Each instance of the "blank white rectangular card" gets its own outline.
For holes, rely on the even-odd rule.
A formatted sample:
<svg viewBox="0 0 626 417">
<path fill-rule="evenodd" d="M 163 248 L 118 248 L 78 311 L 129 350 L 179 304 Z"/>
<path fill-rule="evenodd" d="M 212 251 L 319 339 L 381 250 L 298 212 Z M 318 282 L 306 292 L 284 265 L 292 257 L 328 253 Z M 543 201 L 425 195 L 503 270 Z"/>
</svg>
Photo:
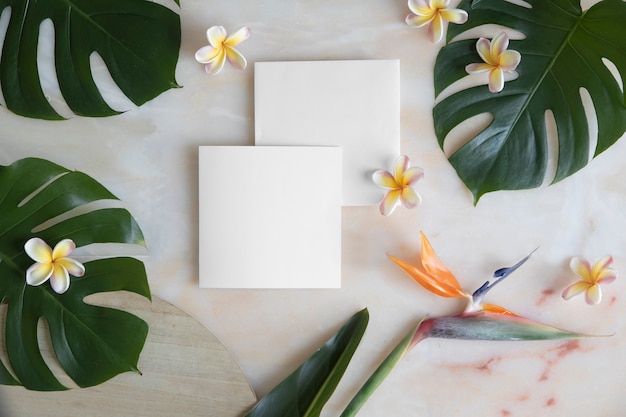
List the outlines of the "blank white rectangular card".
<svg viewBox="0 0 626 417">
<path fill-rule="evenodd" d="M 388 169 L 400 153 L 400 85 L 398 60 L 358 60 L 352 61 L 260 62 L 255 63 L 255 145 L 288 145 L 339 146 L 343 148 L 342 204 L 349 206 L 376 205 L 382 196 L 381 190 L 371 181 L 371 174 L 378 169 Z"/>
<path fill-rule="evenodd" d="M 341 149 L 337 147 L 302 147 L 200 146 L 199 152 L 199 287 L 212 288 L 339 288 L 341 282 Z"/>
</svg>

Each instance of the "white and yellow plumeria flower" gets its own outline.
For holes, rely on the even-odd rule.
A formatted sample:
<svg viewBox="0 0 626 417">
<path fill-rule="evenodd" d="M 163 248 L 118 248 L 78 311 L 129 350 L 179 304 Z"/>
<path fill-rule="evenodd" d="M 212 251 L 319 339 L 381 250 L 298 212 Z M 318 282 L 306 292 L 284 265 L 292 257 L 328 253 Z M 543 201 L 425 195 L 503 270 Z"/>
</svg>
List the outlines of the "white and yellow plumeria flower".
<svg viewBox="0 0 626 417">
<path fill-rule="evenodd" d="M 85 269 L 81 263 L 73 259 L 68 257 L 75 249 L 75 245 L 73 241 L 69 239 L 65 239 L 57 243 L 53 249 L 44 241 L 39 238 L 31 238 L 24 246 L 26 254 L 31 258 L 36 261 L 26 272 L 26 281 L 29 285 L 36 286 L 40 285 L 49 280 L 52 288 L 56 293 L 61 294 L 68 290 L 70 283 L 69 274 L 78 277 L 84 275 Z"/>
<path fill-rule="evenodd" d="M 221 26 L 213 26 L 207 30 L 207 38 L 210 44 L 201 48 L 195 53 L 195 59 L 200 63 L 205 64 L 205 70 L 210 75 L 218 73 L 223 67 L 226 59 L 237 69 L 245 69 L 247 65 L 245 57 L 234 48 L 234 47 L 249 38 L 251 32 L 249 27 L 243 27 L 233 34 L 232 36 L 228 37 L 225 28 Z"/>
<path fill-rule="evenodd" d="M 476 73 L 489 72 L 489 90 L 494 93 L 499 92 L 504 88 L 504 72 L 511 72 L 515 70 L 521 61 L 521 54 L 517 51 L 511 50 L 507 50 L 509 43 L 509 38 L 505 32 L 500 32 L 491 42 L 485 38 L 481 38 L 477 41 L 476 48 L 478 53 L 484 62 L 470 64 L 466 66 L 466 71 L 471 74 Z"/>
<path fill-rule="evenodd" d="M 373 174 L 372 178 L 374 182 L 381 187 L 388 190 L 380 203 L 379 208 L 382 215 L 389 216 L 401 202 L 408 208 L 412 208 L 416 206 L 421 202 L 421 198 L 412 187 L 424 177 L 424 172 L 422 168 L 418 167 L 413 167 L 409 168 L 410 160 L 406 155 L 402 155 L 395 160 L 393 174 L 384 170 L 378 170 Z"/>
<path fill-rule="evenodd" d="M 583 279 L 567 287 L 562 293 L 562 297 L 567 300 L 583 292 L 585 293 L 585 299 L 587 303 L 593 305 L 597 304 L 601 301 L 602 295 L 600 284 L 604 284 L 612 282 L 617 278 L 617 271 L 609 266 L 614 262 L 612 256 L 607 256 L 595 262 L 592 267 L 590 262 L 579 257 L 572 258 L 570 265 L 571 270 Z"/>
<path fill-rule="evenodd" d="M 429 24 L 428 29 L 430 37 L 432 42 L 438 42 L 442 39 L 444 30 L 443 25 L 443 21 L 459 24 L 465 23 L 468 18 L 467 12 L 461 9 L 457 9 L 449 8 L 450 0 L 408 0 L 408 6 L 412 13 L 406 17 L 406 23 L 413 26 L 420 27 Z"/>
</svg>

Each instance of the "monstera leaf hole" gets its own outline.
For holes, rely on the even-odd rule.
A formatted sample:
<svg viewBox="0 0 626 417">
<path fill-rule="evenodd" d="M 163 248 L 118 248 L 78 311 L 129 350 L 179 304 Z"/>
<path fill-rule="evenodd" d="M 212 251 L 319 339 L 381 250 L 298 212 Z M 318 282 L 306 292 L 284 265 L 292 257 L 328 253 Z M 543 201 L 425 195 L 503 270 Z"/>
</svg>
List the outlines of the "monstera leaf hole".
<svg viewBox="0 0 626 417">
<path fill-rule="evenodd" d="M 41 79 L 41 87 L 48 102 L 57 113 L 64 118 L 69 118 L 75 115 L 63 97 L 59 84 L 56 70 L 54 54 L 55 42 L 55 28 L 51 19 L 44 19 L 39 28 L 37 55 L 37 66 Z M 138 107 L 122 92 L 113 79 L 103 59 L 96 51 L 89 55 L 89 65 L 93 80 L 105 103 L 116 112 L 124 112 Z"/>
<path fill-rule="evenodd" d="M 54 352 L 48 323 L 45 318 L 40 318 L 37 325 L 37 336 L 38 348 L 42 355 L 44 361 L 48 367 L 60 383 L 69 389 L 78 388 L 79 387 L 64 370 L 57 358 Z"/>
<path fill-rule="evenodd" d="M 451 130 L 446 137 L 443 146 L 443 151 L 448 158 L 469 141 L 470 139 L 483 130 L 493 121 L 493 116 L 489 113 L 481 113 L 466 120 Z"/>
</svg>

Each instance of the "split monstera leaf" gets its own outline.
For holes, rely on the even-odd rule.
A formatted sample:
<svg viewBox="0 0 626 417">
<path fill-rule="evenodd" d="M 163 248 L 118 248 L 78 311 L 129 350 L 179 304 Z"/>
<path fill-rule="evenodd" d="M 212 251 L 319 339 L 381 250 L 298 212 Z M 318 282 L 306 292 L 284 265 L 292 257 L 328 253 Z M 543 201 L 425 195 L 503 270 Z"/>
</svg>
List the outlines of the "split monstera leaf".
<svg viewBox="0 0 626 417">
<path fill-rule="evenodd" d="M 35 2 L 26 0 L 0 0 L 0 10 L 3 18 L 8 18 L 8 26 L 2 47 L 0 66 L 0 85 L 7 108 L 18 115 L 43 119 L 63 119 L 50 104 L 41 86 L 41 77 L 38 67 L 38 48 L 41 23 L 51 21 L 54 31 L 54 61 L 59 90 L 70 109 L 77 115 L 90 116 L 109 116 L 119 113 L 107 104 L 93 78 L 90 63 L 92 54 L 97 53 L 103 60 L 116 84 L 135 105 L 141 105 L 167 90 L 178 86 L 175 80 L 175 69 L 179 54 L 181 34 L 179 15 L 168 8 L 148 0 L 110 0 L 105 2 L 85 0 L 67 2 L 59 0 L 43 0 Z"/>
<path fill-rule="evenodd" d="M 475 28 L 492 23 L 522 33 L 524 39 L 510 41 L 511 48 L 519 52 L 522 58 L 516 69 L 519 77 L 506 83 L 502 92 L 493 93 L 484 85 L 457 91 L 436 104 L 433 111 L 435 132 L 442 149 L 449 133 L 466 120 L 481 114 L 491 114 L 492 120 L 486 127 L 449 156 L 449 160 L 462 180 L 472 193 L 475 203 L 486 193 L 498 190 L 528 189 L 540 186 L 547 175 L 548 155 L 548 140 L 546 130 L 546 113 L 552 112 L 558 136 L 558 156 L 556 172 L 548 181 L 557 182 L 575 173 L 588 163 L 590 155 L 596 156 L 614 144 L 626 132 L 626 108 L 624 90 L 608 68 L 613 64 L 623 85 L 626 78 L 626 32 L 622 29 L 626 17 L 626 3 L 621 0 L 601 0 L 584 12 L 578 0 L 527 0 L 520 5 L 504 0 L 462 0 L 458 8 L 467 11 L 469 18 L 463 25 L 449 25 L 447 35 L 449 41 Z M 450 42 L 440 50 L 434 69 L 434 83 L 436 97 L 466 75 L 465 66 L 482 61 L 476 50 L 476 38 Z M 595 115 L 586 113 L 580 90 L 585 90 L 591 98 Z M 597 144 L 594 149 L 587 116 L 597 119 Z"/>
<path fill-rule="evenodd" d="M 148 325 L 141 319 L 124 311 L 91 305 L 83 300 L 91 294 L 120 291 L 128 291 L 150 299 L 150 292 L 143 262 L 130 257 L 105 258 L 83 263 L 80 270 L 72 259 L 65 257 L 69 252 L 70 239 L 79 247 L 97 243 L 113 243 L 145 245 L 141 230 L 129 212 L 123 208 L 108 207 L 104 202 L 118 199 L 96 181 L 83 173 L 69 170 L 46 160 L 29 158 L 18 161 L 8 166 L 0 166 L 0 302 L 5 318 L 0 324 L 6 346 L 6 355 L 0 350 L 0 385 L 21 385 L 32 390 L 51 391 L 65 389 L 44 361 L 38 345 L 37 332 L 40 320 L 46 320 L 55 355 L 68 376 L 80 387 L 97 385 L 122 372 L 137 371 L 137 362 L 148 332 Z M 60 256 L 49 255 L 50 262 L 67 267 L 74 276 L 68 288 L 59 288 L 46 282 L 27 283 L 27 271 L 34 264 L 29 254 L 44 262 L 40 243 L 37 238 L 56 246 L 52 251 Z M 89 210 L 89 205 L 98 203 L 105 207 Z M 31 242 L 25 250 L 25 242 Z"/>
</svg>

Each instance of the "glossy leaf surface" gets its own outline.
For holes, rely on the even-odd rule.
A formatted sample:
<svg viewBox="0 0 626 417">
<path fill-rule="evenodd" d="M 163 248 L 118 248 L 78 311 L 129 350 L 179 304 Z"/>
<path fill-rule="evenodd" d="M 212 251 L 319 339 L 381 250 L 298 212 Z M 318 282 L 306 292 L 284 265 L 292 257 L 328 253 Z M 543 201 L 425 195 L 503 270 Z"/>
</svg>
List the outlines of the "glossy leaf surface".
<svg viewBox="0 0 626 417">
<path fill-rule="evenodd" d="M 367 326 L 369 318 L 369 312 L 365 309 L 357 313 L 345 323 L 341 329 L 323 346 L 318 350 L 298 368 L 256 404 L 246 417 L 317 417 L 339 383 L 354 353 L 358 346 Z"/>
<path fill-rule="evenodd" d="M 433 110 L 435 131 L 441 147 L 452 129 L 474 116 L 485 113 L 494 116 L 489 125 L 452 153 L 449 159 L 459 176 L 473 194 L 476 203 L 484 193 L 499 190 L 527 189 L 540 186 L 546 175 L 548 161 L 546 113 L 550 111 L 555 120 L 558 137 L 558 158 L 556 171 L 550 179 L 556 183 L 579 170 L 587 164 L 590 154 L 597 155 L 611 146 L 626 131 L 626 110 L 624 93 L 602 59 L 612 62 L 620 73 L 622 84 L 626 76 L 626 34 L 623 24 L 626 19 L 626 3 L 621 0 L 603 0 L 583 12 L 578 0 L 527 0 L 525 7 L 503 0 L 463 0 L 459 6 L 469 12 L 469 21 L 462 25 L 449 25 L 448 41 L 474 28 L 489 24 L 496 24 L 521 32 L 526 39 L 510 41 L 509 49 L 520 51 L 522 58 L 516 71 L 520 77 L 506 83 L 501 93 L 491 93 L 486 85 L 468 88 L 455 93 L 439 102 Z M 436 95 L 466 75 L 465 65 L 482 62 L 476 50 L 476 38 L 450 43 L 440 50 L 435 66 L 434 79 Z M 593 104 L 598 128 L 597 147 L 591 149 L 592 139 L 580 89 L 587 91 Z"/>
<path fill-rule="evenodd" d="M 50 104 L 42 88 L 37 59 L 40 28 L 42 22 L 50 20 L 54 27 L 54 61 L 59 88 L 65 100 L 74 113 L 85 116 L 107 116 L 117 114 L 104 100 L 92 76 L 89 57 L 94 53 L 99 54 L 117 85 L 134 104 L 140 105 L 169 89 L 177 86 L 175 79 L 175 70 L 180 48 L 180 19 L 178 14 L 154 2 L 145 0 L 41 0 L 37 1 L 19 0 L 0 0 L 0 11 L 10 14 L 8 27 L 2 48 L 0 64 L 0 84 L 7 108 L 20 115 L 44 119 L 61 119 L 59 115 Z"/>
<path fill-rule="evenodd" d="M 143 236 L 136 222 L 127 210 L 120 208 L 97 208 L 89 211 L 88 204 L 117 198 L 89 176 L 40 159 L 24 159 L 7 166 L 0 166 L 0 299 L 6 305 L 6 320 L 0 324 L 6 343 L 7 355 L 12 375 L 0 361 L 0 384 L 20 384 L 32 390 L 60 390 L 64 388 L 43 360 L 38 344 L 37 335 L 38 322 L 43 319 L 47 322 L 56 357 L 67 374 L 81 387 L 92 386 L 103 382 L 122 372 L 137 371 L 137 362 L 147 335 L 148 326 L 142 319 L 123 311 L 86 304 L 82 299 L 91 294 L 124 290 L 150 298 L 150 293 L 143 263 L 133 258 L 106 258 L 84 263 L 87 272 L 80 278 L 72 277 L 68 291 L 61 295 L 55 293 L 47 282 L 37 287 L 26 285 L 25 271 L 33 262 L 24 251 L 24 244 L 29 238 L 37 236 L 52 244 L 66 238 L 71 239 L 80 247 L 94 243 L 111 243 L 144 244 Z"/>
</svg>

